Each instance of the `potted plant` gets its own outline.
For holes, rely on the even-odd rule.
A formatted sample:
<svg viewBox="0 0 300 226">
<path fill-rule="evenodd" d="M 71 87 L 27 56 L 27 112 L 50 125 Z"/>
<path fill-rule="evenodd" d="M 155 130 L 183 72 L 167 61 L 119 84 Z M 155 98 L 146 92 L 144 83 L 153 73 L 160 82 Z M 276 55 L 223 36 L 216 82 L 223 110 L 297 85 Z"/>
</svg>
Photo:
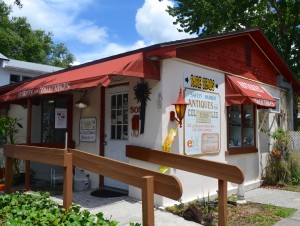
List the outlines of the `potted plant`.
<svg viewBox="0 0 300 226">
<path fill-rule="evenodd" d="M 1 145 L 6 144 L 15 144 L 16 142 L 16 135 L 19 131 L 20 128 L 23 128 L 22 124 L 19 123 L 20 119 L 8 117 L 3 117 L 1 118 L 0 119 L 0 143 Z M 13 175 L 15 176 L 19 176 L 20 172 L 20 160 L 18 159 L 14 159 L 13 164 Z M 3 154 L 1 151 L 0 167 L 4 168 L 4 159 Z"/>
</svg>

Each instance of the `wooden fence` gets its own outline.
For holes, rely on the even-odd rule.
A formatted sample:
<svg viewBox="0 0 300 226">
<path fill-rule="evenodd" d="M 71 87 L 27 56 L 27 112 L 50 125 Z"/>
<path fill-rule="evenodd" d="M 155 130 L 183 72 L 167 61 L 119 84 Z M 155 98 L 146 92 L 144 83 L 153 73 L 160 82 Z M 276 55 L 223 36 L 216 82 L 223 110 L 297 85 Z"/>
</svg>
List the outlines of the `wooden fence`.
<svg viewBox="0 0 300 226">
<path fill-rule="evenodd" d="M 11 190 L 11 184 L 13 159 L 21 159 L 29 161 L 33 161 L 60 166 L 64 167 L 63 201 L 63 205 L 68 211 L 72 204 L 72 172 L 73 166 L 81 167 L 95 173 L 112 178 L 139 188 L 142 190 L 142 203 L 143 225 L 154 225 L 154 193 L 176 200 L 180 199 L 182 195 L 182 187 L 180 181 L 175 177 L 132 165 L 85 152 L 73 149 L 60 149 L 39 147 L 20 145 L 4 145 L 4 154 L 6 158 L 6 173 L 5 171 L 6 186 L 5 191 L 10 194 Z M 25 180 L 30 180 L 27 175 Z M 29 181 L 25 183 L 30 185 Z M 29 174 L 28 170 L 25 174 Z"/>
<path fill-rule="evenodd" d="M 227 181 L 239 184 L 243 183 L 244 179 L 244 176 L 242 172 L 238 167 L 231 165 L 223 163 L 212 161 L 186 156 L 165 152 L 155 150 L 138 146 L 126 145 L 126 156 L 131 158 L 149 162 L 166 166 L 210 177 L 218 179 L 218 225 L 227 225 Z"/>
</svg>

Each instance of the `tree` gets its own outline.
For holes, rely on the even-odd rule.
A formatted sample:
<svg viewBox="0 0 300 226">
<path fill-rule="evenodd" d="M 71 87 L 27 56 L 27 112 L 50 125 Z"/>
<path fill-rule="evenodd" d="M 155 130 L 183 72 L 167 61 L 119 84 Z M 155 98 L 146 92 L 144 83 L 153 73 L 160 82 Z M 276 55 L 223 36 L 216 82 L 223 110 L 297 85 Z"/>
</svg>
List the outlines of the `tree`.
<svg viewBox="0 0 300 226">
<path fill-rule="evenodd" d="M 176 0 L 173 7 L 168 7 L 167 11 L 171 16 L 176 17 L 174 24 L 180 25 L 182 31 L 192 33 L 197 33 L 199 36 L 240 30 L 252 28 L 258 28 L 262 30 L 300 81 L 300 20 L 299 16 L 300 12 L 300 0 Z"/>
<path fill-rule="evenodd" d="M 56 66 L 61 67 L 69 67 L 73 61 L 74 62 L 75 58 L 72 53 L 71 54 L 63 43 L 54 44 L 52 38 L 53 34 L 51 32 L 47 32 L 43 30 L 33 30 L 30 25 L 27 21 L 26 17 L 14 17 L 10 18 L 9 16 L 12 11 L 12 6 L 7 6 L 4 2 L 0 0 L 0 49 L 1 53 L 8 57 L 13 59 Z M 14 2 L 20 7 L 22 6 L 19 0 Z"/>
</svg>

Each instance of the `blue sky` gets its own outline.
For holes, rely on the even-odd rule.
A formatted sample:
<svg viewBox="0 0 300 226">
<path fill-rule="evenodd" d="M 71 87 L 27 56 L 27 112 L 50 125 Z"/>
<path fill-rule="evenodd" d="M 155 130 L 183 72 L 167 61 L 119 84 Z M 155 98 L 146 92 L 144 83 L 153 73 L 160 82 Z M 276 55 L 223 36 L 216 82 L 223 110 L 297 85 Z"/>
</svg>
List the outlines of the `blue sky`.
<svg viewBox="0 0 300 226">
<path fill-rule="evenodd" d="M 135 49 L 158 43 L 182 39 L 192 37 L 191 35 L 179 32 L 173 24 L 174 19 L 165 12 L 166 6 L 174 3 L 170 0 L 164 0 L 161 2 L 157 0 L 62 0 L 21 0 L 23 7 L 22 9 L 15 7 L 12 15 L 17 16 L 26 16 L 33 29 L 41 29 L 53 32 L 53 40 L 57 43 L 61 42 L 65 43 L 70 52 L 74 54 L 76 58 L 76 64 L 83 63 Z M 12 0 L 4 0 L 6 3 L 11 4 Z"/>
</svg>

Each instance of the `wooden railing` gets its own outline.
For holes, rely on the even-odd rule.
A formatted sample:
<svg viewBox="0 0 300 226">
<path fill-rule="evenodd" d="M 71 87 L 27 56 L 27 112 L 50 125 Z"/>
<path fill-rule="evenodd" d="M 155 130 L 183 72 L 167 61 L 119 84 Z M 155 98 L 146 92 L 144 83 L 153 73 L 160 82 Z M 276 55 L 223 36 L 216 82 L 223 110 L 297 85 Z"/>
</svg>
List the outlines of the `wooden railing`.
<svg viewBox="0 0 300 226">
<path fill-rule="evenodd" d="M 110 159 L 74 149 L 62 149 L 38 147 L 21 145 L 4 145 L 4 155 L 6 158 L 6 169 L 5 174 L 6 184 L 5 189 L 6 193 L 11 193 L 11 183 L 13 163 L 13 159 L 19 159 L 28 160 L 25 162 L 34 161 L 64 167 L 63 203 L 65 209 L 69 210 L 72 204 L 72 170 L 73 166 L 81 167 L 95 173 L 112 178 L 142 189 L 142 201 L 143 225 L 154 225 L 154 193 L 176 200 L 180 199 L 182 195 L 182 187 L 180 182 L 176 177 L 159 173 L 154 171 Z M 27 174 L 26 177 L 26 185 L 30 185 L 30 178 Z M 25 170 L 28 175 L 30 170 Z"/>
<path fill-rule="evenodd" d="M 166 166 L 210 177 L 218 179 L 218 225 L 227 225 L 227 181 L 239 184 L 243 183 L 244 179 L 244 176 L 242 172 L 238 167 L 231 165 L 223 163 L 201 159 L 192 157 L 175 154 L 151 149 L 137 146 L 127 145 L 126 148 L 126 156 L 131 158 L 149 162 Z"/>
</svg>

